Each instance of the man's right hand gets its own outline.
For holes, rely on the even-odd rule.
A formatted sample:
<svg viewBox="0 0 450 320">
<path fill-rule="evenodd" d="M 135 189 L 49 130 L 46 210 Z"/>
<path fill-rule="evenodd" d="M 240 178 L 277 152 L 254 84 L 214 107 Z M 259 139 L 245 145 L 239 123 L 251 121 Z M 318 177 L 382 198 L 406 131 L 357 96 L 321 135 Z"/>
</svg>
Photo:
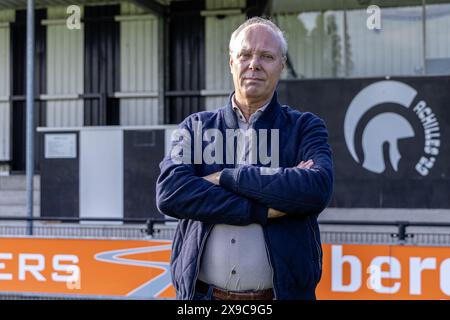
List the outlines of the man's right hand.
<svg viewBox="0 0 450 320">
<path fill-rule="evenodd" d="M 269 219 L 274 218 L 278 218 L 286 215 L 287 214 L 283 212 L 272 208 L 269 208 L 268 211 L 268 217 Z M 295 167 L 299 168 L 304 169 L 310 169 L 314 164 L 314 162 L 310 159 L 305 162 L 306 161 L 302 161 Z"/>
<path fill-rule="evenodd" d="M 287 214 L 285 213 L 280 211 L 272 208 L 269 208 L 268 211 L 268 216 L 269 220 L 271 218 L 278 218 L 283 216 Z"/>
</svg>

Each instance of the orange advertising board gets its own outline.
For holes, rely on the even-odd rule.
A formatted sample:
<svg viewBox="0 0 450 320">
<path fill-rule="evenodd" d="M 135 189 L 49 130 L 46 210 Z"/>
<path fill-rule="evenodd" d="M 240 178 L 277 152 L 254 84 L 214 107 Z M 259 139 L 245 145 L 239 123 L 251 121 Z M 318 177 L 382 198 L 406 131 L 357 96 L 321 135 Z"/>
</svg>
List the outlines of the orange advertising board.
<svg viewBox="0 0 450 320">
<path fill-rule="evenodd" d="M 126 296 L 140 298 L 162 298 L 175 297 L 170 277 L 169 264 L 171 241 L 100 240 L 80 239 L 57 239 L 1 238 L 0 243 L 0 292 L 25 292 L 53 294 L 99 295 L 110 296 Z"/>
<path fill-rule="evenodd" d="M 324 262 L 322 278 L 316 292 L 318 299 L 400 299 L 405 300 L 418 299 L 425 300 L 450 299 L 450 247 L 399 246 L 377 245 L 323 245 Z"/>
<path fill-rule="evenodd" d="M 27 292 L 49 294 L 95 295 L 140 298 L 174 298 L 175 294 L 170 277 L 170 259 L 171 241 L 137 240 L 48 239 L 24 238 L 0 238 L 0 292 Z M 377 245 L 323 244 L 323 272 L 321 281 L 316 291 L 318 299 L 448 299 L 450 295 L 450 247 L 393 246 Z"/>
</svg>

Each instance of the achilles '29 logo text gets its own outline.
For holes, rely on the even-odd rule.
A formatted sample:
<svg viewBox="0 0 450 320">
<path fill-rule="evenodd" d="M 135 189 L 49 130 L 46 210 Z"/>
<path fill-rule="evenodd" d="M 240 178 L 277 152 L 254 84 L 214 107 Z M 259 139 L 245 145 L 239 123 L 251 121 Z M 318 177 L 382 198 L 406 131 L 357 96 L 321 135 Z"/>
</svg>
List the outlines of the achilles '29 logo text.
<svg viewBox="0 0 450 320">
<path fill-rule="evenodd" d="M 413 104 L 418 92 L 410 86 L 398 81 L 387 80 L 373 83 L 359 92 L 351 102 L 347 111 L 344 122 L 344 136 L 349 151 L 353 159 L 358 163 L 362 163 L 362 167 L 372 172 L 380 174 L 386 170 L 387 159 L 384 160 L 383 145 L 388 144 L 389 161 L 394 171 L 398 171 L 399 162 L 402 156 L 399 150 L 399 140 L 404 139 L 415 138 L 416 134 L 410 121 L 401 114 L 396 112 L 383 112 L 372 117 L 363 130 L 361 139 L 364 161 L 361 160 L 356 151 L 355 141 L 357 128 L 364 116 L 374 108 L 383 104 L 394 104 L 413 113 L 420 122 L 424 137 L 424 144 L 421 154 L 418 154 L 418 160 L 414 168 L 420 175 L 425 176 L 429 174 L 436 161 L 441 143 L 439 123 L 431 108 L 422 100 Z"/>
</svg>

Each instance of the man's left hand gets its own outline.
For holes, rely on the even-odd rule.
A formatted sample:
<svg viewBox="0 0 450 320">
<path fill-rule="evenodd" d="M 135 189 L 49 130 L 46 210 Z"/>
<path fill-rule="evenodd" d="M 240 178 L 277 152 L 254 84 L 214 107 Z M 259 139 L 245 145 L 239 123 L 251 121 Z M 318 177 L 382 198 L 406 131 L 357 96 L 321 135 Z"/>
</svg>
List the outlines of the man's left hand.
<svg viewBox="0 0 450 320">
<path fill-rule="evenodd" d="M 213 173 L 209 175 L 203 177 L 203 179 L 204 179 L 216 185 L 219 185 L 220 177 L 222 171 L 218 171 L 218 172 Z"/>
</svg>

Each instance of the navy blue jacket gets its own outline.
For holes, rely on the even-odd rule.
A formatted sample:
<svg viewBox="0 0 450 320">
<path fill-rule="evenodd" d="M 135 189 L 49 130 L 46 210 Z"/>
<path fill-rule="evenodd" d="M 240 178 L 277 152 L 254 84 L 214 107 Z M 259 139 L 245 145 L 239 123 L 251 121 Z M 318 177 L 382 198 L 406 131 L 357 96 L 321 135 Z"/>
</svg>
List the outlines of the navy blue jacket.
<svg viewBox="0 0 450 320">
<path fill-rule="evenodd" d="M 173 241 L 171 261 L 171 275 L 178 299 L 192 299 L 199 270 L 201 256 L 207 238 L 214 224 L 247 225 L 253 223 L 262 224 L 270 263 L 273 269 L 273 284 L 276 299 L 315 299 L 315 289 L 321 277 L 322 269 L 322 251 L 317 216 L 327 205 L 331 197 L 333 181 L 333 165 L 327 130 L 323 120 L 311 113 L 294 110 L 287 106 L 279 105 L 276 91 L 270 103 L 254 125 L 254 129 L 279 129 L 279 170 L 271 175 L 262 175 L 260 171 L 261 163 L 236 167 L 234 163 L 212 164 L 196 164 L 191 153 L 191 163 L 173 161 L 170 156 L 166 156 L 160 164 L 161 171 L 156 188 L 158 209 L 164 214 L 180 219 Z M 238 128 L 236 116 L 232 109 L 230 94 L 229 104 L 215 111 L 195 113 L 186 118 L 178 127 L 188 131 L 193 139 L 193 121 L 201 121 L 203 130 L 214 128 L 221 130 L 225 141 L 226 135 L 225 130 Z M 219 186 L 214 185 L 201 177 L 222 170 Z M 273 208 L 286 213 L 284 217 L 267 219 L 268 208 Z M 313 159 L 314 165 L 312 169 L 295 168 L 299 161 Z M 202 141 L 202 147 L 206 146 L 208 142 Z"/>
</svg>

